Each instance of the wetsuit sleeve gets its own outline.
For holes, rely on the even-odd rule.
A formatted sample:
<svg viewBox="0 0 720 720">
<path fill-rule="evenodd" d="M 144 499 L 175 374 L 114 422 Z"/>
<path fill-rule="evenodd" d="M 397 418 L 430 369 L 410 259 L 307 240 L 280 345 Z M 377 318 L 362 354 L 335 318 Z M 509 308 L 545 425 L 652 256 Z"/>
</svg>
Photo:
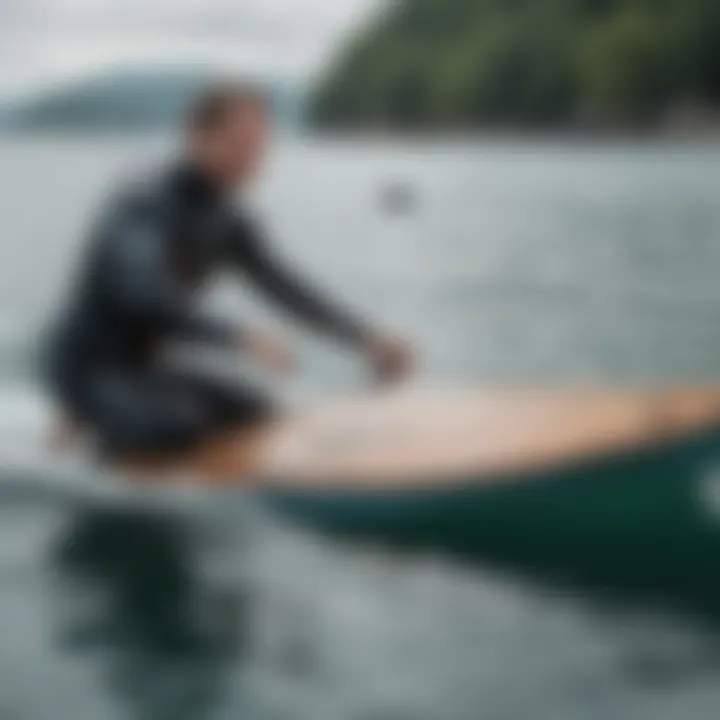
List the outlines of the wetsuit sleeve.
<svg viewBox="0 0 720 720">
<path fill-rule="evenodd" d="M 159 331 L 193 340 L 229 345 L 238 337 L 238 331 L 234 328 L 200 314 L 195 309 L 187 291 L 181 287 L 171 271 L 166 233 L 161 222 L 148 218 L 129 217 L 117 222 L 109 240 L 110 244 L 105 287 L 113 306 L 126 317 L 137 322 L 150 325 Z"/>
<path fill-rule="evenodd" d="M 286 263 L 277 258 L 256 225 L 245 217 L 235 217 L 233 223 L 233 228 L 230 246 L 230 259 L 233 266 L 244 272 L 258 288 L 287 311 L 335 337 L 354 344 L 361 344 L 367 333 L 364 325 L 331 302 L 323 293 L 303 279 Z"/>
</svg>

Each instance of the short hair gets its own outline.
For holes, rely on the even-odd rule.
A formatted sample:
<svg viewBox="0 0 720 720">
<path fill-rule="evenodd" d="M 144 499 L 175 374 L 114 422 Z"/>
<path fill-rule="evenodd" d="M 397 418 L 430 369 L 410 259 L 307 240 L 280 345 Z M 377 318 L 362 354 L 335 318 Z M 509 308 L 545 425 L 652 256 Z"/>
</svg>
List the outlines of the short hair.
<svg viewBox="0 0 720 720">
<path fill-rule="evenodd" d="M 227 119 L 230 114 L 238 109 L 253 107 L 267 108 L 269 103 L 266 92 L 258 86 L 239 81 L 223 81 L 212 83 L 202 89 L 192 101 L 187 115 L 186 128 L 191 132 L 198 132 L 212 130 L 218 127 Z"/>
</svg>

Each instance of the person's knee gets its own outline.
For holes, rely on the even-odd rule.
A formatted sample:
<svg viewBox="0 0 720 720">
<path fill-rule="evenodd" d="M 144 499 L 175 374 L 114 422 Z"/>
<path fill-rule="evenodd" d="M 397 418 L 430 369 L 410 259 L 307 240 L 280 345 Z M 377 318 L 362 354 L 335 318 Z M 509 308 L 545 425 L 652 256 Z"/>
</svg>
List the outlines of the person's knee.
<svg viewBox="0 0 720 720">
<path fill-rule="evenodd" d="M 235 390 L 229 392 L 221 419 L 224 425 L 241 425 L 265 422 L 271 419 L 275 413 L 275 407 L 269 396 L 263 392 L 258 390 L 245 389 Z"/>
<path fill-rule="evenodd" d="M 141 414 L 129 415 L 117 414 L 104 424 L 103 445 L 106 452 L 115 455 L 161 453 L 179 451 L 189 448 L 201 441 L 207 433 L 208 421 L 200 406 L 184 402 L 174 402 L 161 406 L 149 407 Z"/>
<path fill-rule="evenodd" d="M 210 417 L 204 407 L 199 403 L 187 398 L 179 398 L 168 407 L 164 418 L 158 422 L 158 443 L 167 449 L 182 449 L 196 444 L 206 438 L 211 425 Z"/>
</svg>

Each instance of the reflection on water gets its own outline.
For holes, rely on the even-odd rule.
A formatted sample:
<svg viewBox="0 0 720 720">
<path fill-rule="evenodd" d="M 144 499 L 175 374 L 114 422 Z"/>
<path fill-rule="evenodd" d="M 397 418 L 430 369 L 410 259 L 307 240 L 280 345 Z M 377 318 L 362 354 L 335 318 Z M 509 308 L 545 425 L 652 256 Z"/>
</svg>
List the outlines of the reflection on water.
<svg viewBox="0 0 720 720">
<path fill-rule="evenodd" d="M 243 716 L 252 720 L 279 718 L 290 720 L 393 718 L 474 720 L 483 707 L 498 717 L 591 720 L 600 707 L 611 718 L 632 707 L 632 717 L 673 720 L 691 697 L 699 706 L 696 718 L 704 718 L 716 701 L 720 640 L 704 625 L 651 612 L 597 606 L 440 563 L 345 551 L 281 531 L 245 548 L 236 538 L 220 538 L 213 528 L 191 527 L 184 521 L 134 513 L 92 512 L 74 518 L 61 530 L 51 556 L 56 579 L 50 603 L 55 609 L 56 661 L 81 658 L 104 713 L 120 708 L 134 718 L 197 720 Z M 238 559 L 235 565 L 207 568 L 228 550 Z M 249 564 L 249 572 L 236 573 L 236 567 Z"/>
<path fill-rule="evenodd" d="M 65 620 L 61 632 L 66 652 L 90 654 L 101 670 L 108 690 L 133 709 L 135 717 L 198 719 L 210 716 L 221 694 L 227 669 L 242 650 L 243 596 L 239 588 L 216 588 L 201 579 L 195 566 L 198 539 L 180 522 L 156 516 L 121 512 L 93 512 L 74 518 L 61 539 L 54 559 L 72 597 L 85 599 Z"/>
</svg>

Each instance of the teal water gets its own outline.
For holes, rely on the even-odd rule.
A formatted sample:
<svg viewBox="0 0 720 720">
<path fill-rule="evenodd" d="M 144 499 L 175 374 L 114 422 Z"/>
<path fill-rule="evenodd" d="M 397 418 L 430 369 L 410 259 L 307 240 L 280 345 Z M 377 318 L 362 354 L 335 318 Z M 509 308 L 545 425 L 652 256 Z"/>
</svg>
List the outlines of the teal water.
<svg viewBox="0 0 720 720">
<path fill-rule="evenodd" d="M 0 674 L 0 719 L 182 718 L 321 719 L 543 720 L 715 718 L 720 700 L 718 646 L 713 634 L 693 618 L 672 616 L 657 608 L 596 607 L 588 599 L 559 596 L 477 569 L 458 567 L 439 557 L 395 558 L 376 550 L 336 547 L 297 529 L 278 527 L 247 508 L 217 516 L 200 511 L 177 515 L 76 509 L 41 497 L 21 505 L 2 498 L 14 462 L 35 452 L 45 408 L 37 398 L 32 360 L 37 332 L 66 285 L 90 208 L 106 193 L 112 178 L 163 153 L 165 140 L 73 141 L 28 139 L 0 141 Z M 404 331 L 424 353 L 421 373 L 425 382 L 613 382 L 708 382 L 720 380 L 720 148 L 700 145 L 412 144 L 283 141 L 252 200 L 285 252 L 369 315 Z M 365 387 L 367 375 L 354 358 L 285 325 L 225 278 L 207 300 L 217 311 L 281 325 L 299 347 L 302 373 L 278 390 L 290 403 Z M 381 188 L 397 182 L 410 183 L 417 199 L 407 213 L 387 214 L 380 200 Z"/>
</svg>

